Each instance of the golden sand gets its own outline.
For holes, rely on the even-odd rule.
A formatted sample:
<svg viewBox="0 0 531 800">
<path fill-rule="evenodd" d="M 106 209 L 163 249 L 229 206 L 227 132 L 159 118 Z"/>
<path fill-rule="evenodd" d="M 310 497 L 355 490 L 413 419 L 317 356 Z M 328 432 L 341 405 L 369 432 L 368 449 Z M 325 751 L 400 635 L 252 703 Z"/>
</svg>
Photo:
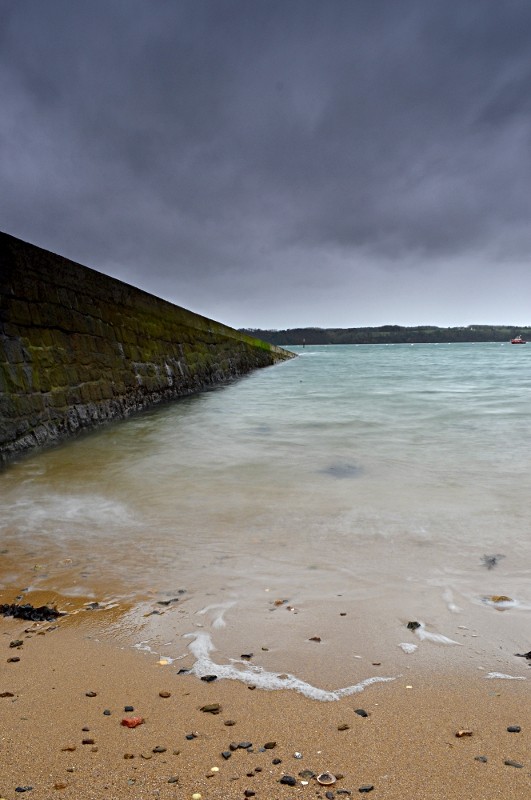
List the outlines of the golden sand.
<svg viewBox="0 0 531 800">
<path fill-rule="evenodd" d="M 9 800 L 23 795 L 15 789 L 31 787 L 24 795 L 33 798 L 117 799 L 174 798 L 213 800 L 252 797 L 262 800 L 358 796 L 362 787 L 374 798 L 407 798 L 488 800 L 531 797 L 531 709 L 528 680 L 492 680 L 453 668 L 427 674 L 412 672 L 392 683 L 376 685 L 338 702 L 316 702 L 293 692 L 252 690 L 237 681 L 204 682 L 191 675 L 177 675 L 177 665 L 160 665 L 157 657 L 100 639 L 102 623 L 93 618 L 78 625 L 67 616 L 56 623 L 37 624 L 1 617 L 0 662 L 0 797 Z M 327 771 L 338 778 L 332 786 L 322 786 L 312 776 Z M 145 721 L 135 729 L 122 726 L 122 719 L 138 716 Z M 207 704 L 220 704 L 217 715 L 200 709 Z M 297 780 L 293 787 L 278 782 L 285 774 Z M 521 726 L 521 733 L 509 733 L 508 726 Z M 24 641 L 19 648 L 9 646 L 17 639 Z M 522 659 L 520 674 L 525 674 L 527 663 Z M 366 718 L 355 713 L 361 707 L 367 712 Z M 461 730 L 471 731 L 471 735 L 455 736 Z M 230 747 L 250 742 L 251 748 Z M 507 760 L 523 766 L 506 765 Z"/>
</svg>

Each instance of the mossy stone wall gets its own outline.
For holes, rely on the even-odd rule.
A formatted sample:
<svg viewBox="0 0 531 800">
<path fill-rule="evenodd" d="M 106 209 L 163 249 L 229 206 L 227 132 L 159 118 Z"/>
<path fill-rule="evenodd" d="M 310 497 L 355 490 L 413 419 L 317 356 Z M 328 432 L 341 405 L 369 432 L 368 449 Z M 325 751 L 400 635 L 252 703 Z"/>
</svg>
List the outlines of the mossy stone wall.
<svg viewBox="0 0 531 800">
<path fill-rule="evenodd" d="M 27 449 L 52 443 L 79 431 L 171 399 L 198 392 L 230 380 L 251 370 L 289 358 L 292 354 L 165 301 L 105 275 L 0 232 L 0 463 Z"/>
</svg>

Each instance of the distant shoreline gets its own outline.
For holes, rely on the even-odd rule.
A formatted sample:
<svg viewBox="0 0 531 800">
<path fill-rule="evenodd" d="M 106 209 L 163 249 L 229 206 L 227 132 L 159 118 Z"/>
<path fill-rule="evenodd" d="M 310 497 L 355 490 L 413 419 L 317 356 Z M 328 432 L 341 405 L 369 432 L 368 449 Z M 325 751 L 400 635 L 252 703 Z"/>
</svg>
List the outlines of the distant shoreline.
<svg viewBox="0 0 531 800">
<path fill-rule="evenodd" d="M 319 328 L 315 327 L 274 330 L 246 328 L 240 329 L 241 333 L 257 338 L 274 345 L 305 345 L 345 344 L 438 343 L 450 343 L 507 342 L 519 335 L 526 339 L 531 339 L 531 326 L 521 327 L 506 325 L 495 326 L 487 325 L 472 325 L 465 327 L 416 326 L 410 327 L 395 325 L 386 325 L 378 327 L 335 328 Z"/>
</svg>

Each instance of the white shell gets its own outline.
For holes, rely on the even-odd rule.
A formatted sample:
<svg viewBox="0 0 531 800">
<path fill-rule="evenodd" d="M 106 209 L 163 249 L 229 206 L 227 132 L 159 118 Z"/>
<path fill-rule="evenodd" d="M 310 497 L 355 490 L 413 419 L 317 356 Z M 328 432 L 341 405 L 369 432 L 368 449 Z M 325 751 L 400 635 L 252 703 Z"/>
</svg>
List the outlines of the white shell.
<svg viewBox="0 0 531 800">
<path fill-rule="evenodd" d="M 331 773 L 325 772 L 317 776 L 317 780 L 319 784 L 326 785 L 330 785 L 336 782 L 336 778 Z"/>
</svg>

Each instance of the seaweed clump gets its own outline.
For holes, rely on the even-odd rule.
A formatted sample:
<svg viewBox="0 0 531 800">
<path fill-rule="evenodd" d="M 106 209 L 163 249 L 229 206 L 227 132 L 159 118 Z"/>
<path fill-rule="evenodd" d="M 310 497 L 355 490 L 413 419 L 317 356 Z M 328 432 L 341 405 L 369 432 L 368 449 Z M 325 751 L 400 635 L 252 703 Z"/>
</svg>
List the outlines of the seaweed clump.
<svg viewBox="0 0 531 800">
<path fill-rule="evenodd" d="M 65 615 L 67 613 L 58 611 L 57 608 L 44 605 L 39 607 L 35 607 L 28 603 L 20 605 L 16 604 L 0 604 L 0 614 L 4 616 L 10 616 L 16 618 L 32 621 L 51 621 Z"/>
</svg>

